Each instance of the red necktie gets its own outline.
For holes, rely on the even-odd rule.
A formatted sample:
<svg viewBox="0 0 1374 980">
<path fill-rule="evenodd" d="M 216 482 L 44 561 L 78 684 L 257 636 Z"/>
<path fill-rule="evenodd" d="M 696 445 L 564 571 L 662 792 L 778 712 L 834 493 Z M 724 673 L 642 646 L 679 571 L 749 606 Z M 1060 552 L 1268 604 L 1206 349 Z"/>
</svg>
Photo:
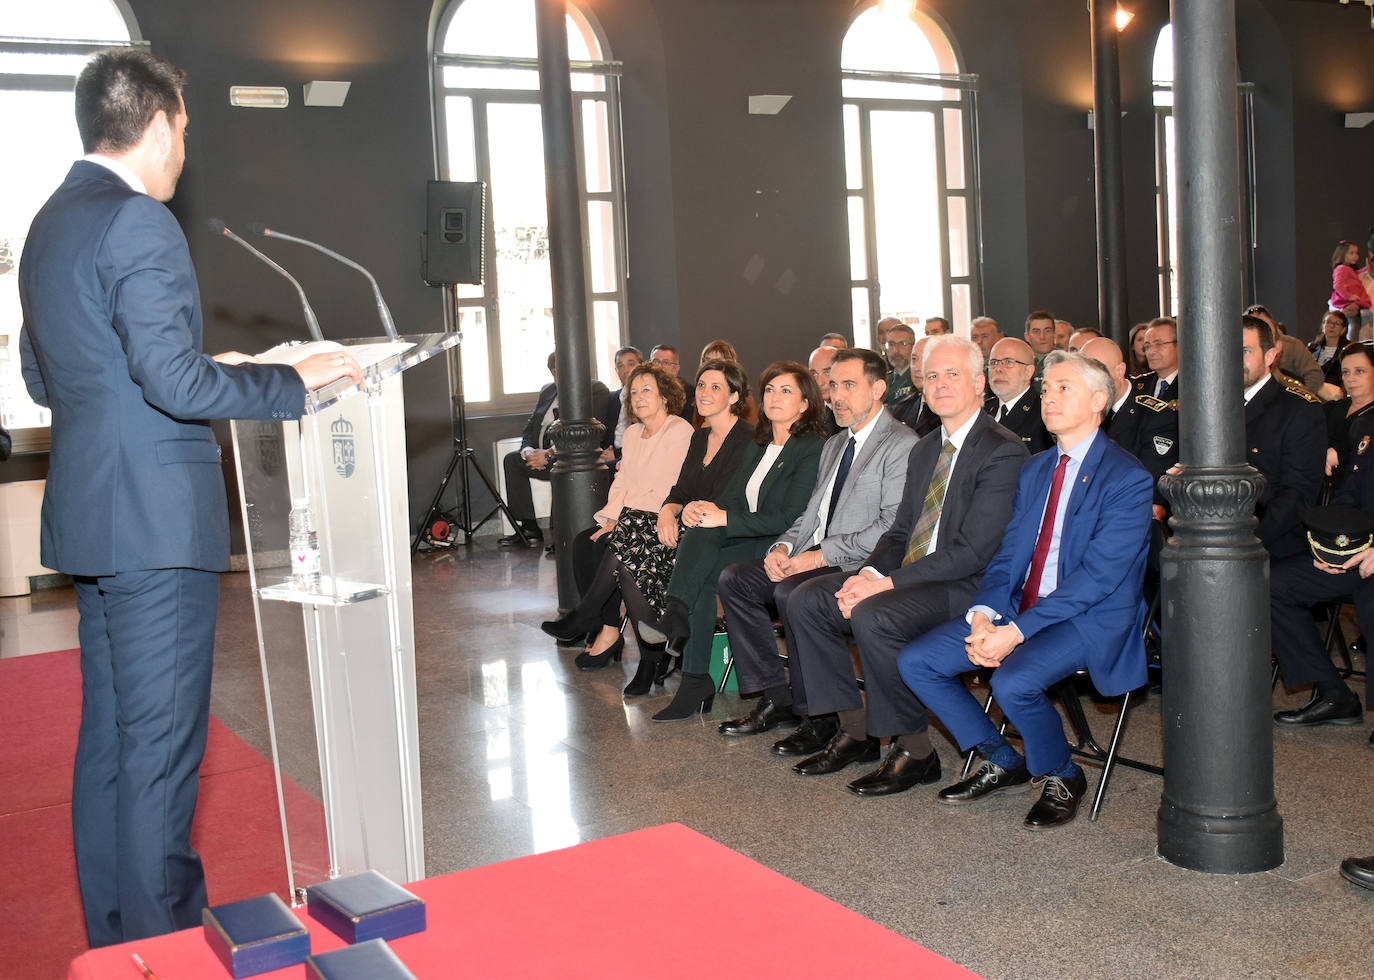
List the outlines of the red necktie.
<svg viewBox="0 0 1374 980">
<path fill-rule="evenodd" d="M 1055 470 L 1045 510 L 1019 607 L 1018 613 L 1026 611 L 1038 601 L 1040 585 L 1051 544 L 1058 504 L 1069 459 L 1068 454 L 1062 454 Z"/>
</svg>

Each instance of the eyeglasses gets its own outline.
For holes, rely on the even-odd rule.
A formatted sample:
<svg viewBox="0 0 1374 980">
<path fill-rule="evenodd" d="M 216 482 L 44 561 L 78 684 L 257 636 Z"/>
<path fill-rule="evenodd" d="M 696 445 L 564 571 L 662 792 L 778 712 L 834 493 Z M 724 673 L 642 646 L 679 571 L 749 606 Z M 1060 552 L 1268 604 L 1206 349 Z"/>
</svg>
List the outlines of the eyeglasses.
<svg viewBox="0 0 1374 980">
<path fill-rule="evenodd" d="M 995 358 L 987 361 L 989 368 L 1008 367 L 1012 365 L 1031 366 L 1032 362 L 1024 362 L 1011 358 Z"/>
<path fill-rule="evenodd" d="M 909 347 L 913 346 L 913 342 L 908 340 L 901 340 L 889 339 L 884 343 L 889 347 Z"/>
<path fill-rule="evenodd" d="M 1142 345 L 1143 349 L 1147 351 L 1154 349 L 1162 348 L 1169 345 L 1174 345 L 1178 342 L 1175 340 L 1157 340 L 1159 341 L 1147 342 Z"/>
</svg>

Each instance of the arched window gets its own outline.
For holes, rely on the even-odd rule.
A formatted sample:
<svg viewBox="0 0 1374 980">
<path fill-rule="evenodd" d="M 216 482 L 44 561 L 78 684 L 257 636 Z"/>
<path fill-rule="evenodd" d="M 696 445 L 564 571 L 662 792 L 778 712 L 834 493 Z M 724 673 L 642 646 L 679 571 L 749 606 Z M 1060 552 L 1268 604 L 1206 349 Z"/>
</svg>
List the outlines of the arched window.
<svg viewBox="0 0 1374 980">
<path fill-rule="evenodd" d="M 957 333 L 967 336 L 971 316 L 983 312 L 980 259 L 976 233 L 978 222 L 976 77 L 960 74 L 956 52 L 943 27 L 912 4 L 893 1 L 866 6 L 854 19 L 843 42 L 842 63 L 853 319 L 856 344 L 872 344 L 872 326 L 882 316 L 898 316 L 912 324 L 934 315 L 950 319 Z"/>
<path fill-rule="evenodd" d="M 75 124 L 73 94 L 75 81 L 90 54 L 105 48 L 142 43 L 135 18 L 121 0 L 50 0 L 44 3 L 11 3 L 0 7 L 0 132 L 13 151 L 3 155 L 3 192 L 0 196 L 0 423 L 14 434 L 15 451 L 46 449 L 50 412 L 30 402 L 19 371 L 18 335 L 22 321 L 17 273 L 29 227 L 39 208 L 62 181 L 74 161 L 83 155 Z"/>
<path fill-rule="evenodd" d="M 1166 23 L 1161 29 L 1155 46 L 1152 64 L 1152 95 L 1155 117 L 1156 195 L 1159 301 L 1161 315 L 1176 315 L 1178 311 L 1177 259 L 1178 255 L 1177 154 L 1175 122 L 1173 113 L 1174 53 L 1171 23 Z M 1254 137 L 1253 84 L 1241 82 L 1238 87 L 1241 138 L 1243 146 L 1241 186 L 1244 225 L 1243 230 L 1245 303 L 1254 302 L 1254 256 L 1257 237 L 1257 225 Z"/>
<path fill-rule="evenodd" d="M 487 183 L 486 283 L 458 287 L 459 328 L 464 336 L 464 384 L 467 400 L 509 409 L 548 382 L 544 356 L 554 348 L 544 164 L 538 88 L 534 0 L 457 0 L 447 8 L 439 25 L 434 61 L 439 172 L 443 179 Z M 590 18 L 570 3 L 567 18 L 584 233 L 584 252 L 593 372 L 602 381 L 614 381 L 613 360 L 624 331 L 626 274 L 618 101 L 619 66 L 608 59 L 605 44 Z"/>
</svg>

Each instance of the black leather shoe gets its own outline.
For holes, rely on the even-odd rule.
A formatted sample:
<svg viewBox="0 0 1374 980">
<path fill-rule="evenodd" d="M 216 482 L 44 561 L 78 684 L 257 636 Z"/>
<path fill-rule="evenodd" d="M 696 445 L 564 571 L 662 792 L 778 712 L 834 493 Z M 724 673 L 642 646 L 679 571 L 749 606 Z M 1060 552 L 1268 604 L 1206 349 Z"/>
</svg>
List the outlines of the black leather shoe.
<svg viewBox="0 0 1374 980">
<path fill-rule="evenodd" d="M 1031 777 L 1024 764 L 1010 770 L 1002 768 L 989 761 L 985 761 L 973 775 L 942 790 L 936 795 L 939 802 L 956 805 L 970 803 L 996 792 L 1005 790 L 1028 783 Z"/>
<path fill-rule="evenodd" d="M 524 537 L 518 532 L 498 538 L 497 543 L 499 547 L 535 547 L 543 544 L 542 532 L 537 528 L 524 530 Z"/>
<path fill-rule="evenodd" d="M 1313 698 L 1300 709 L 1279 712 L 1274 715 L 1274 720 L 1277 724 L 1292 727 L 1302 727 L 1324 725 L 1343 725 L 1350 726 L 1362 723 L 1364 713 L 1359 697 L 1351 693 L 1348 699 L 1334 700 L 1314 694 Z"/>
<path fill-rule="evenodd" d="M 709 715 L 715 695 L 715 686 L 709 674 L 700 674 L 685 672 L 671 702 L 651 718 L 656 722 L 667 722 L 685 720 L 697 714 Z"/>
<path fill-rule="evenodd" d="M 841 770 L 851 764 L 876 761 L 880 758 L 881 750 L 879 741 L 875 738 L 855 739 L 841 730 L 830 741 L 821 752 L 793 766 L 793 772 L 806 776 L 830 774 Z"/>
<path fill-rule="evenodd" d="M 764 695 L 748 716 L 723 722 L 717 727 L 720 734 L 727 736 L 741 736 L 761 734 L 785 723 L 795 723 L 797 719 L 790 705 L 777 705 L 770 696 Z"/>
<path fill-rule="evenodd" d="M 649 694 L 653 687 L 663 682 L 657 679 L 662 660 L 667 656 L 661 648 L 640 644 L 640 659 L 634 676 L 622 693 L 627 697 L 637 697 Z"/>
<path fill-rule="evenodd" d="M 874 797 L 899 793 L 920 784 L 937 782 L 942 774 L 938 755 L 935 751 L 923 758 L 914 757 L 894 741 L 887 756 L 877 769 L 847 784 L 848 791 L 860 797 Z"/>
<path fill-rule="evenodd" d="M 583 651 L 573 661 L 580 670 L 587 671 L 603 669 L 614 663 L 620 663 L 624 647 L 624 636 L 618 636 L 614 643 L 600 654 L 592 654 L 588 651 Z"/>
<path fill-rule="evenodd" d="M 1374 890 L 1374 857 L 1366 857 L 1364 858 L 1348 858 L 1342 861 L 1340 868 L 1341 876 L 1352 883 L 1363 888 Z"/>
<path fill-rule="evenodd" d="M 1024 825 L 1031 830 L 1046 830 L 1069 823 L 1074 819 L 1080 802 L 1086 793 L 1087 785 L 1086 776 L 1080 767 L 1074 775 L 1067 778 L 1051 776 L 1036 779 L 1033 783 L 1042 785 L 1041 795 L 1025 818 Z"/>
<path fill-rule="evenodd" d="M 587 635 L 595 630 L 599 633 L 599 626 L 594 617 L 586 617 L 579 615 L 579 610 L 575 609 L 556 620 L 543 621 L 540 626 L 541 630 L 562 645 L 571 645 L 584 640 Z"/>
<path fill-rule="evenodd" d="M 835 715 L 808 718 L 790 735 L 774 743 L 771 751 L 777 755 L 787 757 L 807 756 L 815 754 L 825 747 L 840 731 L 840 723 Z"/>
</svg>

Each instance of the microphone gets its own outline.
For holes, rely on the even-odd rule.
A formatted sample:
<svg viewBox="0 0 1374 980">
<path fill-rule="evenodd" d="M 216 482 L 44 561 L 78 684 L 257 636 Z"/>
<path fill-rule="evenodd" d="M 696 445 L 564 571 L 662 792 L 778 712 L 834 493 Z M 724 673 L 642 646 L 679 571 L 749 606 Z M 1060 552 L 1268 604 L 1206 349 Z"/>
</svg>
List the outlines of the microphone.
<svg viewBox="0 0 1374 980">
<path fill-rule="evenodd" d="M 308 328 L 313 339 L 317 341 L 323 340 L 319 323 L 302 287 L 296 279 L 277 263 L 229 229 L 221 219 L 211 218 L 207 223 L 214 233 L 228 238 L 240 245 L 290 281 L 298 293 Z"/>
<path fill-rule="evenodd" d="M 393 319 L 374 276 L 360 264 L 332 250 L 317 243 L 274 230 L 258 222 L 247 225 L 249 232 L 265 237 L 276 238 L 297 243 L 312 248 L 361 273 L 368 281 L 373 291 L 380 319 L 388 338 L 393 341 L 397 340 L 397 332 Z"/>
</svg>

